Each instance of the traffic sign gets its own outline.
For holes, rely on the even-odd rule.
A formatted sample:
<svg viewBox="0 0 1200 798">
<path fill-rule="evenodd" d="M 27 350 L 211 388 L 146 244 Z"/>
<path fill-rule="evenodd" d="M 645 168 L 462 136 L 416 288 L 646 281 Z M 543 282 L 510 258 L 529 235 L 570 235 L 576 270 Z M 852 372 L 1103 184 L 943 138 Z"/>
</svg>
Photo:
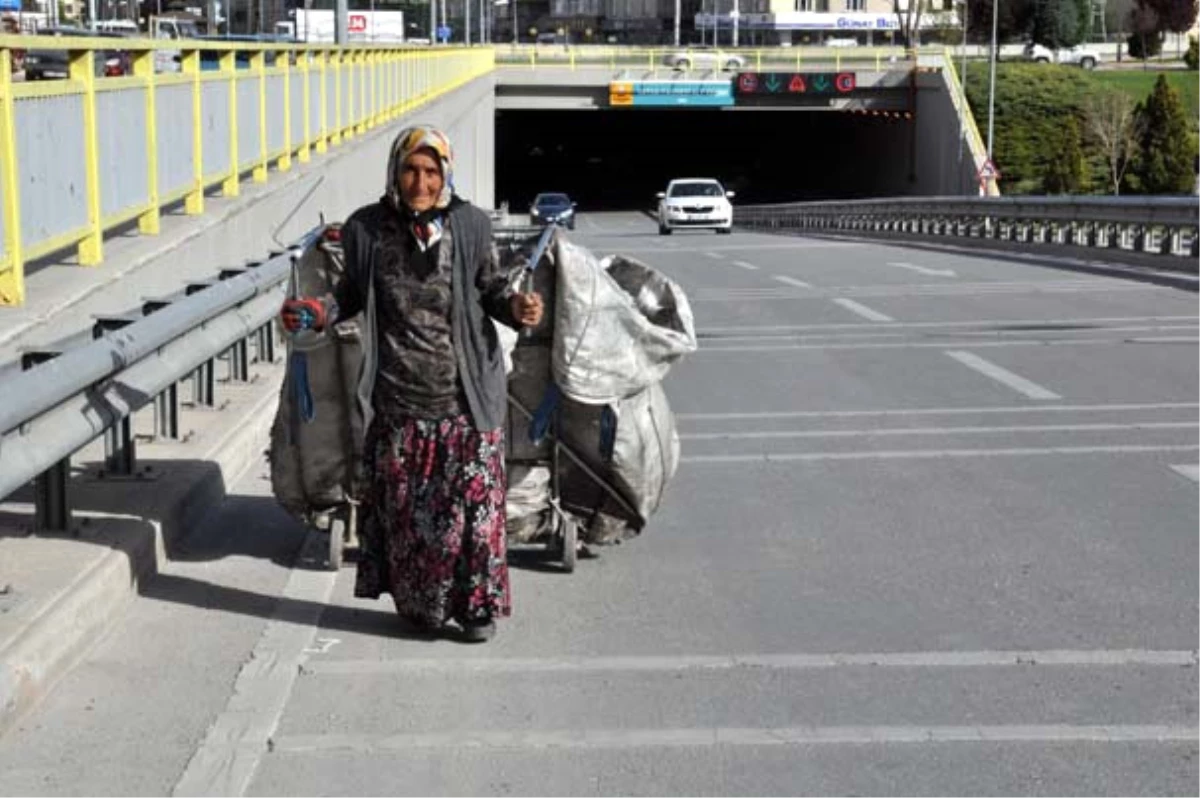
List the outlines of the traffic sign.
<svg viewBox="0 0 1200 798">
<path fill-rule="evenodd" d="M 739 74 L 736 82 L 738 94 L 743 96 L 762 95 L 786 95 L 799 96 L 851 94 L 857 87 L 857 81 L 855 72 L 784 73 L 774 72 L 760 73 L 744 72 Z"/>
<path fill-rule="evenodd" d="M 987 159 L 979 168 L 978 175 L 980 181 L 995 180 L 1000 180 L 1000 174 L 991 160 Z"/>
</svg>

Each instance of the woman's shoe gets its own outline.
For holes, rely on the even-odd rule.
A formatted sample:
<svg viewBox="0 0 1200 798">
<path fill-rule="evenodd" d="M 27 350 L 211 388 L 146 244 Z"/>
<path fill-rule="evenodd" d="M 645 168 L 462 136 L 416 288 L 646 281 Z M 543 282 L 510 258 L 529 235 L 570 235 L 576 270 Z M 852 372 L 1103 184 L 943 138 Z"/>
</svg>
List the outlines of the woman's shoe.
<svg viewBox="0 0 1200 798">
<path fill-rule="evenodd" d="M 470 643 L 480 643 L 487 642 L 495 636 L 496 632 L 496 624 L 490 619 L 481 619 L 483 620 L 468 621 L 463 624 L 463 641 Z"/>
</svg>

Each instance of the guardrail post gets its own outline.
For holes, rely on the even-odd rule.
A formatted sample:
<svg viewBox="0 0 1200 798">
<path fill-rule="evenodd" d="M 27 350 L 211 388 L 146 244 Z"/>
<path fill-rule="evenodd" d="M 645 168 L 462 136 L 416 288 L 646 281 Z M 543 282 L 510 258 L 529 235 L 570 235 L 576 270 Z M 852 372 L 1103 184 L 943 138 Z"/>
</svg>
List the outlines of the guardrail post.
<svg viewBox="0 0 1200 798">
<path fill-rule="evenodd" d="M 183 74 L 191 76 L 192 94 L 192 132 L 193 178 L 192 188 L 185 197 L 185 211 L 189 216 L 204 213 L 203 129 L 202 116 L 202 93 L 200 55 L 199 50 L 183 50 L 181 56 L 181 67 Z"/>
<path fill-rule="evenodd" d="M 0 264 L 0 305 L 22 305 L 25 299 L 21 229 L 19 164 L 16 153 L 15 108 L 13 93 L 11 51 L 7 48 L 0 48 L 0 159 L 4 164 L 0 194 L 4 223 L 4 256 Z"/>
<path fill-rule="evenodd" d="M 359 51 L 352 56 L 358 78 L 357 82 L 356 101 L 354 105 L 354 118 L 355 124 L 354 129 L 355 135 L 361 135 L 368 129 L 370 120 L 368 81 L 369 64 L 367 54 L 363 51 Z"/>
<path fill-rule="evenodd" d="M 292 140 L 291 129 L 292 113 L 291 80 L 292 71 L 290 62 L 296 51 L 278 51 L 276 55 L 276 64 L 282 63 L 283 118 L 282 125 L 284 144 L 283 153 L 277 160 L 276 167 L 278 172 L 286 172 L 290 170 L 292 163 Z"/>
<path fill-rule="evenodd" d="M 136 467 L 136 456 L 135 439 L 132 432 L 132 417 L 127 415 L 104 431 L 105 465 L 101 475 L 108 473 L 125 476 L 133 474 Z M 93 327 L 93 339 L 99 339 L 107 332 L 121 329 L 133 323 L 135 319 L 128 317 L 103 317 L 97 319 Z"/>
<path fill-rule="evenodd" d="M 35 507 L 34 532 L 65 532 L 69 530 L 72 521 L 69 496 L 70 458 L 67 456 L 34 478 Z M 21 356 L 22 371 L 26 371 L 55 357 L 57 353 L 41 352 L 27 352 Z"/>
<path fill-rule="evenodd" d="M 195 405 L 211 408 L 215 406 L 215 361 L 211 358 L 200 365 L 193 373 L 193 397 Z"/>
<path fill-rule="evenodd" d="M 88 233 L 78 246 L 78 257 L 80 265 L 96 265 L 103 259 L 101 207 L 99 172 L 98 134 L 95 97 L 95 77 L 93 52 L 89 50 L 71 50 L 69 54 L 69 78 L 82 85 L 83 121 L 86 197 L 88 224 Z"/>
<path fill-rule="evenodd" d="M 318 80 L 318 90 L 316 99 L 318 103 L 318 127 L 314 149 L 319 154 L 324 154 L 328 149 L 328 100 L 327 82 L 329 71 L 328 52 L 319 50 L 314 56 L 317 68 Z"/>
<path fill-rule="evenodd" d="M 259 50 L 252 53 L 250 57 L 250 68 L 254 72 L 258 90 L 258 112 L 257 116 L 258 126 L 259 156 L 258 163 L 253 169 L 252 178 L 255 183 L 267 182 L 269 168 L 268 159 L 267 110 L 265 64 L 266 60 L 264 51 Z"/>
<path fill-rule="evenodd" d="M 155 427 L 157 436 L 179 440 L 179 408 L 178 387 L 177 383 L 173 383 L 155 398 L 154 408 L 155 412 Z"/>
<path fill-rule="evenodd" d="M 330 57 L 333 68 L 334 98 L 333 109 L 333 122 L 329 139 L 330 143 L 336 146 L 342 142 L 343 116 L 343 91 L 342 72 L 345 55 L 343 50 L 334 50 L 330 52 Z"/>
<path fill-rule="evenodd" d="M 1162 240 L 1159 247 L 1160 254 L 1167 255 L 1173 255 L 1179 249 L 1180 231 L 1169 227 L 1164 227 Z"/>
<path fill-rule="evenodd" d="M 155 52 L 151 50 L 143 50 L 132 53 L 133 74 L 145 81 L 145 142 L 147 157 L 147 175 L 148 209 L 138 218 L 139 232 L 144 235 L 157 235 L 160 231 L 160 205 L 158 185 L 156 94 L 155 65 Z"/>
<path fill-rule="evenodd" d="M 310 58 L 311 54 L 307 51 L 296 52 L 299 77 L 303 89 L 302 94 L 302 124 L 301 128 L 302 142 L 297 151 L 297 158 L 300 163 L 309 163 L 311 158 L 312 133 L 310 120 L 312 107 L 311 88 L 311 65 Z"/>
<path fill-rule="evenodd" d="M 236 69 L 236 51 L 221 52 L 219 63 L 221 73 L 226 76 L 228 96 L 229 132 L 229 154 L 230 162 L 229 169 L 222 185 L 222 194 L 227 197 L 240 196 L 240 158 L 238 148 L 238 83 Z"/>
</svg>

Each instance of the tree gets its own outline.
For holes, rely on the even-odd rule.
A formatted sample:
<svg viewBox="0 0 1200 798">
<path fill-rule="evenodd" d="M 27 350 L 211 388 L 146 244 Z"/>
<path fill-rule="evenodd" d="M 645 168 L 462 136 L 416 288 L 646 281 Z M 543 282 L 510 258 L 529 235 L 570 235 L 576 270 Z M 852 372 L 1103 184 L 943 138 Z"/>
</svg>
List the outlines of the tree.
<svg viewBox="0 0 1200 798">
<path fill-rule="evenodd" d="M 1043 176 L 1043 188 L 1047 194 L 1069 194 L 1082 192 L 1086 185 L 1086 165 L 1078 121 L 1074 115 L 1068 115 L 1061 126 L 1059 138 L 1055 151 L 1056 155 L 1047 161 Z"/>
<path fill-rule="evenodd" d="M 1138 120 L 1135 114 L 1135 103 L 1126 93 L 1117 91 L 1109 91 L 1090 98 L 1085 105 L 1085 122 L 1087 131 L 1099 150 L 1105 163 L 1107 175 L 1113 195 L 1118 195 L 1131 161 L 1137 149 L 1139 138 Z"/>
<path fill-rule="evenodd" d="M 1138 5 L 1151 9 L 1158 21 L 1158 31 L 1163 32 L 1168 31 L 1176 33 L 1183 33 L 1191 29 L 1197 18 L 1198 5 L 1197 0 L 1138 0 Z"/>
<path fill-rule="evenodd" d="M 1130 174 L 1139 191 L 1146 194 L 1174 194 L 1191 192 L 1195 183 L 1196 140 L 1178 93 L 1167 81 L 1165 75 L 1159 75 L 1153 90 L 1144 102 L 1139 104 L 1135 113 L 1139 130 L 1138 151 Z"/>
<path fill-rule="evenodd" d="M 1090 0 L 1037 0 L 1031 22 L 1031 37 L 1034 42 L 1053 49 L 1076 46 L 1089 36 L 1091 25 L 1091 9 Z"/>
<path fill-rule="evenodd" d="M 896 16 L 903 45 L 907 49 L 914 47 L 918 44 L 917 36 L 919 32 L 922 12 L 925 4 L 922 0 L 892 0 L 893 10 Z"/>
<path fill-rule="evenodd" d="M 998 8 L 997 27 L 997 38 L 999 42 L 1025 38 L 1029 34 L 1036 0 L 1001 0 Z M 993 0 L 969 0 L 968 36 L 973 42 L 991 42 L 993 7 Z"/>
<path fill-rule="evenodd" d="M 1185 64 L 1189 70 L 1195 71 L 1200 68 L 1200 41 L 1194 36 L 1189 38 L 1189 45 L 1184 57 Z"/>
</svg>

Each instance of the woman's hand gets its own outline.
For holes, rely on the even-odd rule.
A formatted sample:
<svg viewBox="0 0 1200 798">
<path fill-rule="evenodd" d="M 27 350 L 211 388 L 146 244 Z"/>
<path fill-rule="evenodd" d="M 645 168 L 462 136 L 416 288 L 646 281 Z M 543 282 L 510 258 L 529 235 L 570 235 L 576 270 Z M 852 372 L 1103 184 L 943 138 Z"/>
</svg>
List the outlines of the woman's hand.
<svg viewBox="0 0 1200 798">
<path fill-rule="evenodd" d="M 535 327 L 541 322 L 544 310 L 543 299 L 538 293 L 514 293 L 510 300 L 513 316 L 523 327 Z"/>
</svg>

